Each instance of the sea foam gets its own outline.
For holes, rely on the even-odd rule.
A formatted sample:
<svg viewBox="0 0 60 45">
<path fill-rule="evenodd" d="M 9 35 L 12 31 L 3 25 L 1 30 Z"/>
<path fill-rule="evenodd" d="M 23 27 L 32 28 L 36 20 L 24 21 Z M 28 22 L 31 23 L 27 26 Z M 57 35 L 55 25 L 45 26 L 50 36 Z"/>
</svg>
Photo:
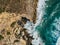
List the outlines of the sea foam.
<svg viewBox="0 0 60 45">
<path fill-rule="evenodd" d="M 27 22 L 24 26 L 24 28 L 26 28 L 28 32 L 28 34 L 29 32 L 32 37 L 33 35 L 34 40 L 32 40 L 32 44 L 35 45 L 45 45 L 39 35 L 38 31 L 35 29 L 37 25 L 39 25 L 42 19 L 44 11 L 45 5 L 45 0 L 38 0 L 37 9 L 36 8 L 37 12 L 37 15 L 36 13 L 37 17 L 36 22 L 34 25 L 32 22 L 27 21 Z"/>
</svg>

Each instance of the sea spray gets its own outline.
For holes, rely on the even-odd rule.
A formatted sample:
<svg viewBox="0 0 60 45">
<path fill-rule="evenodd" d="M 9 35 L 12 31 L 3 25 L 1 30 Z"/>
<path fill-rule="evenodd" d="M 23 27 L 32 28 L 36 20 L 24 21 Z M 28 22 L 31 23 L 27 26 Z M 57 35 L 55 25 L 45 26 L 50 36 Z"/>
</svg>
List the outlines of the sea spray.
<svg viewBox="0 0 60 45">
<path fill-rule="evenodd" d="M 36 23 L 34 24 L 32 22 L 28 22 L 25 24 L 25 28 L 29 30 L 27 30 L 31 35 L 33 35 L 34 39 L 32 42 L 33 45 L 38 45 L 41 44 L 41 45 L 58 45 L 58 42 L 59 40 L 56 40 L 59 39 L 60 36 L 60 0 L 38 0 L 38 5 L 37 5 L 37 19 L 36 19 Z M 42 41 L 42 40 L 44 40 Z M 39 36 L 39 37 L 38 37 Z M 42 38 L 42 39 L 41 39 Z M 37 40 L 36 40 L 37 39 Z M 44 41 L 44 42 L 43 42 Z M 45 44 L 44 44 L 45 43 Z"/>
<path fill-rule="evenodd" d="M 43 16 L 44 10 L 45 6 L 44 8 L 45 4 L 45 0 L 38 0 L 37 9 L 37 16 L 36 23 L 34 24 L 31 22 L 27 21 L 27 22 L 24 27 L 25 28 L 27 29 L 28 33 L 30 33 L 31 36 L 33 36 L 34 40 L 32 40 L 32 44 L 35 45 L 44 45 L 44 44 L 41 38 L 40 37 L 39 32 L 35 29 L 37 25 L 39 25 Z"/>
<path fill-rule="evenodd" d="M 60 36 L 57 41 L 56 45 L 60 45 Z"/>
<path fill-rule="evenodd" d="M 38 0 L 37 9 L 37 14 L 36 25 L 35 23 L 36 26 L 40 24 L 41 23 L 44 12 L 45 7 L 46 3 L 45 5 L 45 0 Z"/>
<path fill-rule="evenodd" d="M 24 28 L 26 28 L 28 32 L 32 37 L 33 35 L 34 40 L 32 40 L 32 45 L 40 45 L 38 44 L 43 45 L 44 45 L 44 44 L 40 38 L 37 31 L 35 29 L 35 25 L 31 22 L 27 21 L 27 23 L 26 23 Z"/>
<path fill-rule="evenodd" d="M 40 35 L 42 39 L 45 43 L 45 45 L 56 45 L 58 41 L 57 39 L 60 37 L 60 0 L 48 0 L 44 2 L 46 3 L 45 8 L 42 18 L 42 20 L 38 26 L 36 26 L 36 31 L 37 29 L 40 33 Z"/>
</svg>

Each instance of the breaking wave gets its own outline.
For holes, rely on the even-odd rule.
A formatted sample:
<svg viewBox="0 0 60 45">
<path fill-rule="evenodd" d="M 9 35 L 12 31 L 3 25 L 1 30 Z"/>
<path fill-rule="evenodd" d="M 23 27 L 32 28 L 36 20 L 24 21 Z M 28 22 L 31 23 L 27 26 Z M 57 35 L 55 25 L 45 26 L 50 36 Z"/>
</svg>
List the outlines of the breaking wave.
<svg viewBox="0 0 60 45">
<path fill-rule="evenodd" d="M 29 30 L 27 30 L 30 34 L 31 35 L 32 35 L 34 39 L 32 42 L 33 45 L 40 45 L 38 44 L 43 45 L 58 45 L 58 40 L 60 36 L 60 0 L 38 0 L 37 9 L 37 16 L 36 23 L 34 24 L 31 22 L 27 21 L 27 22 L 24 27 L 25 28 Z"/>
<path fill-rule="evenodd" d="M 31 35 L 33 36 L 34 40 L 32 40 L 32 44 L 35 45 L 40 45 L 38 44 L 43 45 L 44 45 L 44 44 L 40 37 L 38 33 L 40 33 L 35 29 L 38 24 L 39 26 L 39 24 L 41 21 L 41 19 L 43 15 L 43 13 L 45 2 L 44 0 L 38 0 L 37 9 L 37 16 L 36 23 L 34 24 L 31 22 L 27 21 L 27 23 L 26 23 L 24 28 L 29 29 L 27 30 L 30 34 Z"/>
</svg>

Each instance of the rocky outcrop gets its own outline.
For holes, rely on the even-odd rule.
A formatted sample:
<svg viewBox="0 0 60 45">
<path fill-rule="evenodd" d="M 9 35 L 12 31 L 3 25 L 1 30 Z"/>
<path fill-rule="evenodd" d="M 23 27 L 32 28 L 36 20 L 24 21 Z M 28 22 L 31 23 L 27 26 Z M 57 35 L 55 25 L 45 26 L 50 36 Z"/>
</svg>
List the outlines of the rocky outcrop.
<svg viewBox="0 0 60 45">
<path fill-rule="evenodd" d="M 21 17 L 20 15 L 16 16 L 16 14 L 13 14 L 5 12 L 4 13 L 0 14 L 0 39 L 1 45 L 30 45 L 33 38 L 34 37 L 30 36 L 28 32 L 25 30 L 28 30 L 23 27 L 27 20 L 30 20 L 25 17 Z M 25 19 L 26 19 L 26 20 L 25 21 Z M 3 27 L 3 28 L 2 29 L 2 27 Z"/>
<path fill-rule="evenodd" d="M 36 17 L 36 10 L 37 4 L 37 0 L 13 0 L 15 1 L 11 0 L 3 0 L 5 1 L 1 0 L 0 1 L 0 45 L 32 45 L 31 42 L 34 38 L 31 36 L 29 34 L 26 30 L 28 30 L 24 28 L 24 23 L 25 25 L 27 21 L 30 21 L 35 23 Z"/>
</svg>

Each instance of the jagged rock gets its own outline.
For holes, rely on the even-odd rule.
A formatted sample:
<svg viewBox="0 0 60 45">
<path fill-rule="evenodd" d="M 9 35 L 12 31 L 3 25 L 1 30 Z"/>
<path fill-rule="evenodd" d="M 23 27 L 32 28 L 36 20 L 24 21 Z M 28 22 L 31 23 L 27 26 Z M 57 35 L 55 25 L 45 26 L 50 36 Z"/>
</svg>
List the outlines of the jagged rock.
<svg viewBox="0 0 60 45">
<path fill-rule="evenodd" d="M 23 27 L 24 26 L 22 22 L 23 21 L 18 20 L 17 23 L 19 25 Z"/>
<path fill-rule="evenodd" d="M 29 35 L 29 33 L 26 30 L 28 30 L 23 27 L 22 24 L 24 25 L 23 21 L 18 19 L 20 19 L 20 15 L 17 16 L 15 16 L 15 13 L 14 16 L 10 15 L 9 13 L 6 13 L 6 12 L 4 14 L 3 13 L 0 15 L 0 22 L 1 24 L 0 24 L 0 31 L 3 37 L 4 36 L 3 40 L 2 40 L 4 43 L 7 43 L 7 45 L 11 45 L 9 43 L 12 43 L 13 44 L 14 43 L 15 45 L 14 40 L 16 40 L 17 39 L 18 40 L 19 39 L 19 41 L 21 40 L 21 41 L 24 40 L 25 41 L 24 43 L 25 43 L 25 45 L 26 45 L 28 39 L 30 39 L 33 40 L 32 36 Z M 17 45 L 19 44 L 16 41 Z M 31 44 L 31 41 L 29 42 Z M 4 14 L 6 14 L 5 16 Z M 2 28 L 2 26 L 4 27 Z M 27 18 L 28 19 L 28 18 Z M 22 24 L 21 24 L 22 23 Z M 3 25 L 4 25 L 4 26 Z M 22 42 L 21 42 L 22 43 Z M 20 43 L 19 43 L 20 44 Z M 2 44 L 1 45 L 2 45 Z M 22 45 L 23 45 L 23 44 Z"/>
<path fill-rule="evenodd" d="M 14 27 L 14 26 L 16 23 L 17 22 L 14 22 L 9 26 L 13 27 Z"/>
<path fill-rule="evenodd" d="M 25 17 L 22 17 L 21 20 L 22 21 L 25 23 L 28 21 L 31 21 Z"/>
</svg>

